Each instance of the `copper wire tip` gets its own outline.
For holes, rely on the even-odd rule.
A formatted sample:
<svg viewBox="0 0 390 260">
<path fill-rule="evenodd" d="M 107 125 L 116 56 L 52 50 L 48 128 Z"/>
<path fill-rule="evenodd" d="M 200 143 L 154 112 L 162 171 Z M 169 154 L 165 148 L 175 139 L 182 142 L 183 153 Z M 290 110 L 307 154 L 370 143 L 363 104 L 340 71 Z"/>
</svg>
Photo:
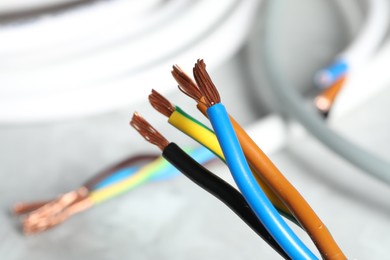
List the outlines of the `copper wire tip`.
<svg viewBox="0 0 390 260">
<path fill-rule="evenodd" d="M 45 216 L 45 217 L 34 220 L 29 220 L 31 219 L 26 218 L 23 223 L 23 230 L 24 234 L 29 235 L 39 233 L 45 231 L 54 227 L 62 223 L 66 220 L 73 215 L 78 213 L 87 209 L 93 205 L 92 201 L 87 197 L 83 198 L 79 196 L 78 200 L 73 203 L 66 208 L 62 211 L 55 214 Z"/>
<path fill-rule="evenodd" d="M 152 89 L 152 91 L 148 98 L 149 98 L 149 101 L 153 108 L 154 108 L 159 112 L 167 117 L 170 117 L 175 110 L 175 106 L 171 103 L 163 96 L 158 92 L 156 90 Z"/>
<path fill-rule="evenodd" d="M 60 213 L 67 207 L 75 202 L 87 197 L 88 195 L 88 191 L 84 186 L 78 189 L 64 194 L 60 196 L 56 199 L 46 204 L 34 211 L 29 214 L 24 221 L 26 223 L 38 223 L 49 216 L 52 216 Z"/>
<path fill-rule="evenodd" d="M 203 60 L 204 59 L 198 59 L 197 62 L 194 67 L 193 70 L 194 77 L 197 84 L 201 93 L 205 100 L 205 104 L 209 107 L 213 105 L 221 102 L 221 99 L 218 91 L 210 77 L 206 69 L 206 65 Z"/>
<path fill-rule="evenodd" d="M 329 99 L 325 97 L 321 96 L 317 96 L 315 99 L 314 103 L 318 110 L 319 110 L 323 113 L 328 112 L 330 109 L 332 104 L 331 103 Z"/>
<path fill-rule="evenodd" d="M 198 87 L 196 83 L 192 80 L 190 76 L 189 76 L 177 65 L 173 65 L 173 69 L 171 73 L 178 84 L 179 90 L 197 102 L 201 102 L 203 96 Z"/>
<path fill-rule="evenodd" d="M 346 77 L 342 77 L 329 87 L 321 92 L 314 100 L 314 104 L 324 117 L 327 117 L 336 99 L 338 94 L 344 85 L 345 81 L 346 81 Z"/>
<path fill-rule="evenodd" d="M 28 213 L 36 210 L 51 202 L 52 201 L 37 201 L 39 202 L 23 203 L 17 203 L 11 210 L 12 214 L 17 215 L 17 216 L 20 215 L 26 214 Z"/>
<path fill-rule="evenodd" d="M 136 111 L 133 115 L 131 122 L 130 120 L 130 125 L 135 129 L 149 142 L 156 145 L 157 146 L 162 150 L 166 149 L 165 148 L 169 143 L 167 139 L 160 133 L 154 128 L 137 112 Z"/>
</svg>

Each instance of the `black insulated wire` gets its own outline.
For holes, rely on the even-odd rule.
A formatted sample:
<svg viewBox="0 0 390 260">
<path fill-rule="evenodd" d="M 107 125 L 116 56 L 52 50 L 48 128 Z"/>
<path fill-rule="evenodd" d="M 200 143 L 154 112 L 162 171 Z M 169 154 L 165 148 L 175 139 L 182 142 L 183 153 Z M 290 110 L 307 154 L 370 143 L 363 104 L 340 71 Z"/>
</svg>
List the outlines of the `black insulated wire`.
<svg viewBox="0 0 390 260">
<path fill-rule="evenodd" d="M 179 146 L 174 143 L 170 143 L 163 151 L 162 156 L 168 161 L 188 178 L 202 188 L 217 198 L 227 206 L 251 228 L 255 232 L 277 252 L 285 259 L 290 259 L 280 246 L 277 243 L 259 220 L 251 209 L 241 193 L 232 186 L 208 170 L 198 163 L 183 151 Z"/>
</svg>

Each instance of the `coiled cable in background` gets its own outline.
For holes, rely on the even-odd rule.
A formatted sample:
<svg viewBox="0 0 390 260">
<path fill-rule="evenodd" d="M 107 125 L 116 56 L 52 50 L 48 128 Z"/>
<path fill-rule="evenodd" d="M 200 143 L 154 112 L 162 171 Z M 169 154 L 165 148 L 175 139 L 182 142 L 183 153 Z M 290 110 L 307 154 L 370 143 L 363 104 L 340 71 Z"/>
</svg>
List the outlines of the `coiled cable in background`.
<svg viewBox="0 0 390 260">
<path fill-rule="evenodd" d="M 104 112 L 120 108 L 141 100 L 147 93 L 148 89 L 137 86 L 158 85 L 163 92 L 168 91 L 172 79 L 164 71 L 176 62 L 188 63 L 201 55 L 212 61 L 211 67 L 216 67 L 237 51 L 246 37 L 256 13 L 260 0 L 197 1 L 181 0 L 161 1 L 157 0 L 137 1 L 114 0 L 93 2 L 87 5 L 61 13 L 44 15 L 33 20 L 8 24 L 1 24 L 0 37 L 0 122 L 11 123 L 56 120 Z M 235 37 L 230 37 L 233 30 Z"/>
<path fill-rule="evenodd" d="M 353 70 L 362 65 L 377 49 L 380 45 L 387 31 L 389 19 L 389 5 L 387 0 L 368 0 L 366 2 L 368 10 L 364 23 L 357 36 L 346 49 L 339 54 L 334 63 L 326 68 L 319 71 L 316 75 L 315 79 L 318 87 L 325 88 L 333 84 L 351 70 Z"/>
<path fill-rule="evenodd" d="M 278 31 L 277 27 L 280 16 L 280 11 L 283 7 L 283 1 L 270 1 L 267 15 L 264 42 L 254 41 L 253 49 L 257 49 L 256 53 L 249 55 L 251 64 L 254 71 L 253 76 L 259 68 L 264 67 L 267 76 L 271 80 L 272 92 L 275 96 L 284 112 L 296 119 L 312 134 L 320 140 L 324 144 L 344 158 L 376 178 L 390 184 L 390 163 L 369 152 L 336 133 L 330 129 L 318 114 L 313 107 L 307 106 L 303 97 L 297 92 L 295 87 L 292 82 L 287 79 L 280 69 L 280 59 L 274 47 L 278 41 Z M 263 66 L 259 57 L 259 53 L 263 54 L 265 66 Z M 260 51 L 261 46 L 263 47 Z"/>
</svg>

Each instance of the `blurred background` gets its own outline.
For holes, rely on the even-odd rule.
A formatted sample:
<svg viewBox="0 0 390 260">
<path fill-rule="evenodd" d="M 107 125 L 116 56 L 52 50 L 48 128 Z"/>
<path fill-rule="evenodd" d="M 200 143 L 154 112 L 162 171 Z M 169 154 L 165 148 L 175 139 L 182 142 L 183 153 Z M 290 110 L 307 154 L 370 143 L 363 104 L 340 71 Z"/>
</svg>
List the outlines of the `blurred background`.
<svg viewBox="0 0 390 260">
<path fill-rule="evenodd" d="M 71 218 L 57 227 L 40 234 L 25 237 L 20 229 L 21 220 L 10 213 L 10 208 L 17 202 L 49 199 L 76 188 L 90 176 L 128 156 L 146 152 L 158 153 L 157 149 L 143 140 L 129 125 L 132 113 L 137 110 L 170 140 L 184 146 L 196 146 L 195 142 L 168 125 L 165 118 L 150 106 L 147 97 L 153 88 L 204 122 L 191 100 L 180 92 L 170 72 L 173 64 L 177 64 L 190 74 L 197 59 L 203 58 L 228 110 L 248 131 L 290 181 L 294 184 L 322 219 L 350 259 L 386 259 L 390 245 L 390 211 L 388 182 L 390 154 L 390 125 L 387 113 L 390 108 L 390 75 L 387 71 L 390 61 L 390 43 L 388 39 L 388 0 L 299 0 L 295 1 L 237 0 L 213 1 L 197 0 L 60 0 L 6 1 L 0 3 L 0 259 L 225 259 L 279 259 L 278 255 L 260 239 L 219 201 L 204 192 L 182 176 L 159 182 L 149 183 Z M 323 91 L 318 82 L 318 71 L 345 57 L 351 57 L 346 80 L 330 111 L 323 111 L 316 101 Z M 221 162 L 214 162 L 207 167 L 232 182 L 227 169 Z M 315 250 L 306 234 L 297 229 L 300 236 Z M 356 52 L 344 53 L 352 44 Z"/>
</svg>

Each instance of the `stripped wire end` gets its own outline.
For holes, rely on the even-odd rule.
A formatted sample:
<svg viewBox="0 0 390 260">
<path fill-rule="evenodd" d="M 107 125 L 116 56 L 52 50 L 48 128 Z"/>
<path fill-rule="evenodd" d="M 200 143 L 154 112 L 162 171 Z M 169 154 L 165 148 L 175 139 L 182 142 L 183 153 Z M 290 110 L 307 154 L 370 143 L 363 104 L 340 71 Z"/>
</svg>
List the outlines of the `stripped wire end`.
<svg viewBox="0 0 390 260">
<path fill-rule="evenodd" d="M 331 86 L 328 88 L 324 90 L 315 98 L 314 103 L 316 107 L 326 119 L 336 99 L 338 94 L 344 85 L 345 81 L 346 81 L 346 77 L 343 77 L 338 80 Z"/>
<path fill-rule="evenodd" d="M 27 217 L 23 223 L 23 230 L 24 234 L 28 235 L 35 234 L 45 231 L 54 227 L 58 225 L 66 220 L 73 215 L 87 209 L 93 205 L 92 201 L 87 197 L 83 198 L 81 197 L 58 214 L 49 215 L 42 218 L 30 220 Z"/>
<path fill-rule="evenodd" d="M 51 202 L 53 201 L 39 201 L 37 202 L 23 203 L 21 202 L 16 204 L 11 210 L 12 214 L 18 216 L 29 213 L 38 209 Z"/>
<path fill-rule="evenodd" d="M 169 118 L 175 110 L 175 106 L 171 103 L 163 96 L 158 92 L 153 89 L 152 88 L 152 92 L 149 96 L 149 101 L 153 108 L 154 108 L 159 112 Z"/>
<path fill-rule="evenodd" d="M 74 204 L 88 197 L 88 191 L 84 186 L 78 189 L 64 194 L 60 196 L 56 199 L 45 204 L 39 208 L 33 211 L 24 219 L 23 224 L 23 230 L 25 234 L 30 234 L 40 232 L 50 228 L 64 221 L 58 221 L 58 219 L 66 210 Z"/>
<path fill-rule="evenodd" d="M 53 215 L 58 213 L 62 211 L 67 207 L 73 203 L 81 198 L 83 198 L 87 197 L 89 192 L 88 191 L 85 187 L 82 187 L 76 190 L 72 191 L 71 191 L 60 196 L 56 199 L 43 206 L 36 210 L 31 213 L 31 214 L 26 218 L 31 220 L 45 217 L 49 215 Z"/>
<path fill-rule="evenodd" d="M 178 65 L 174 65 L 173 68 L 172 72 L 171 72 L 174 78 L 177 82 L 179 86 L 179 90 L 197 102 L 204 102 L 203 96 L 199 89 L 197 85 Z"/>
<path fill-rule="evenodd" d="M 193 72 L 195 80 L 203 97 L 204 97 L 205 103 L 208 107 L 221 102 L 221 99 L 218 91 L 210 77 L 206 69 L 206 65 L 202 59 L 198 59 L 198 60 L 193 69 Z"/>
<path fill-rule="evenodd" d="M 156 145 L 157 146 L 162 150 L 169 144 L 168 140 L 160 133 L 145 120 L 139 113 L 135 112 L 133 115 L 131 122 L 130 120 L 130 125 L 134 128 L 149 142 Z"/>
</svg>

